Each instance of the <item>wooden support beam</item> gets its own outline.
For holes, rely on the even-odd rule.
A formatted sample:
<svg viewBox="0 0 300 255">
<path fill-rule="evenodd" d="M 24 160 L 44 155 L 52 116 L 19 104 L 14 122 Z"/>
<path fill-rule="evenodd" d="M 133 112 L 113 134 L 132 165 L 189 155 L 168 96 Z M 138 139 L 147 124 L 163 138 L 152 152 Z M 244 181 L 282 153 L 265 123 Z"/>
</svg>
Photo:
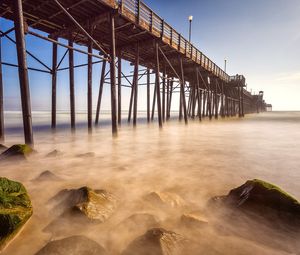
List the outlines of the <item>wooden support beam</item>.
<svg viewBox="0 0 300 255">
<path fill-rule="evenodd" d="M 205 116 L 206 105 L 207 97 L 207 91 L 205 90 L 203 94 L 203 99 L 202 114 L 203 119 Z"/>
<path fill-rule="evenodd" d="M 208 94 L 208 110 L 209 118 L 211 121 L 212 117 L 212 105 L 213 107 L 212 100 L 213 94 L 210 88 L 209 87 Z"/>
<path fill-rule="evenodd" d="M 155 79 L 155 84 L 154 88 L 153 97 L 152 107 L 151 120 L 152 122 L 154 120 L 155 108 L 156 94 L 157 85 L 156 87 L 156 81 Z"/>
<path fill-rule="evenodd" d="M 224 100 L 224 84 L 222 81 L 221 88 L 221 97 L 220 95 L 221 101 L 221 117 L 223 118 L 225 117 L 225 113 Z"/>
<path fill-rule="evenodd" d="M 196 73 L 196 81 L 197 91 L 198 107 L 198 112 L 197 112 L 199 120 L 200 122 L 202 119 L 202 113 L 201 109 L 202 105 L 202 90 L 200 90 L 199 72 L 199 68 L 197 66 L 195 71 Z"/>
<path fill-rule="evenodd" d="M 111 13 L 110 16 L 110 31 L 111 35 L 110 54 L 110 67 L 111 87 L 111 111 L 112 131 L 113 135 L 117 135 L 118 130 L 117 126 L 117 122 L 116 95 L 116 75 L 115 64 L 116 52 L 115 31 L 115 17 L 113 13 Z"/>
<path fill-rule="evenodd" d="M 230 116 L 229 107 L 228 91 L 228 90 L 229 89 L 225 88 L 225 102 L 226 116 L 229 117 Z"/>
<path fill-rule="evenodd" d="M 0 143 L 3 143 L 4 141 L 4 100 L 3 81 L 2 64 L 2 39 L 0 36 Z"/>
<path fill-rule="evenodd" d="M 172 101 L 173 89 L 174 79 L 172 76 L 172 80 L 170 82 L 170 94 L 169 98 L 168 111 L 167 118 L 169 121 L 170 117 L 171 109 Z"/>
<path fill-rule="evenodd" d="M 75 93 L 74 74 L 74 54 L 73 50 L 70 49 L 69 52 L 69 78 L 70 96 L 70 107 L 71 125 L 71 130 L 74 131 L 75 129 Z M 67 44 L 71 47 L 73 47 L 73 42 L 70 38 Z"/>
<path fill-rule="evenodd" d="M 158 115 L 159 127 L 162 128 L 162 118 L 161 105 L 160 88 L 160 75 L 159 58 L 159 49 L 158 42 L 155 42 L 155 64 L 156 82 L 156 90 L 157 96 L 156 94 L 157 100 L 157 107 Z"/>
<path fill-rule="evenodd" d="M 92 73 L 93 67 L 92 62 L 93 60 L 91 55 L 88 55 L 88 69 L 87 67 L 88 72 L 87 79 L 88 77 L 87 88 L 87 92 L 88 90 L 87 96 L 87 100 L 88 126 L 88 132 L 91 133 L 92 131 Z M 88 53 L 92 54 L 93 50 L 93 41 L 91 40 L 89 40 L 88 45 Z M 90 25 L 89 31 L 92 35 L 93 31 L 91 30 L 93 30 L 91 26 Z"/>
<path fill-rule="evenodd" d="M 136 77 L 136 69 L 134 66 L 134 73 L 132 77 L 133 77 L 133 79 L 131 85 L 131 92 L 129 104 L 128 119 L 128 123 L 130 123 L 131 119 L 132 111 L 134 100 L 135 87 Z"/>
<path fill-rule="evenodd" d="M 102 98 L 104 83 L 105 79 L 106 63 L 107 63 L 106 60 L 104 60 L 102 65 L 101 76 L 100 80 L 99 91 L 97 103 L 96 114 L 95 120 L 95 124 L 98 125 L 99 121 L 100 111 Z"/>
<path fill-rule="evenodd" d="M 170 79 L 167 79 L 166 90 L 167 88 L 166 93 L 166 110 L 165 108 L 166 114 L 165 112 L 166 116 L 166 120 L 168 120 L 168 111 L 169 107 L 170 91 Z"/>
<path fill-rule="evenodd" d="M 28 34 L 32 35 L 36 37 L 50 42 L 55 43 L 60 46 L 69 49 L 71 49 L 77 52 L 84 54 L 89 54 L 89 53 L 80 49 L 74 48 L 59 42 L 59 41 L 46 37 L 32 31 L 28 31 Z M 108 60 L 108 58 L 100 55 L 92 54 L 92 56 L 99 59 Z"/>
<path fill-rule="evenodd" d="M 133 125 L 136 126 L 137 122 L 137 112 L 138 94 L 138 82 L 139 64 L 139 44 L 137 41 L 136 46 L 136 51 L 135 68 L 135 74 L 134 91 L 134 98 L 133 115 Z"/>
<path fill-rule="evenodd" d="M 162 116 L 163 122 L 165 122 L 165 118 L 166 116 L 165 112 L 166 106 L 166 97 L 165 99 L 166 93 L 166 67 L 164 64 L 163 71 L 163 82 L 162 87 L 163 85 L 162 90 Z"/>
<path fill-rule="evenodd" d="M 219 108 L 218 101 L 218 85 L 217 78 L 214 78 L 215 82 L 215 86 L 214 97 L 214 105 L 215 115 L 215 119 L 218 119 Z"/>
<path fill-rule="evenodd" d="M 79 22 L 77 22 L 74 18 L 63 6 L 58 0 L 53 0 L 57 5 L 70 19 L 83 34 L 93 42 L 102 53 L 106 56 L 108 55 L 105 50 L 101 47 L 97 41 L 93 39 L 93 37 L 81 26 Z M 116 31 L 113 31 L 113 35 L 115 32 Z"/>
<path fill-rule="evenodd" d="M 244 116 L 244 90 L 242 85 L 241 87 L 241 114 L 243 118 Z"/>
<path fill-rule="evenodd" d="M 179 55 L 179 60 L 181 72 L 181 84 L 180 88 L 181 100 L 182 105 L 181 109 L 183 109 L 183 111 L 184 119 L 186 124 L 188 123 L 187 112 L 186 106 L 185 91 L 185 80 L 184 75 L 183 62 L 181 57 Z"/>
<path fill-rule="evenodd" d="M 242 89 L 241 82 L 239 82 L 238 85 L 238 113 L 239 117 L 242 117 L 242 104 L 241 99 L 242 95 L 241 90 Z"/>
<path fill-rule="evenodd" d="M 122 91 L 122 63 L 121 52 L 119 52 L 118 63 L 118 105 L 118 124 L 121 125 L 122 115 L 122 108 L 121 103 L 122 103 L 121 99 Z"/>
<path fill-rule="evenodd" d="M 150 122 L 150 71 L 151 70 L 147 69 L 147 122 Z"/>
<path fill-rule="evenodd" d="M 22 4 L 22 0 L 13 0 L 14 10 L 14 20 L 16 43 L 17 52 L 19 71 L 19 77 L 21 96 L 22 108 L 23 120 L 25 143 L 29 145 L 33 145 L 34 141 L 33 139 L 31 107 L 30 94 L 28 74 L 26 55 L 26 48 L 24 34 L 25 36 L 24 25 L 24 21 Z"/>
<path fill-rule="evenodd" d="M 51 128 L 54 129 L 56 128 L 56 101 L 57 91 L 56 93 L 57 81 L 57 44 L 53 43 L 52 44 L 52 96 L 51 115 Z"/>
</svg>

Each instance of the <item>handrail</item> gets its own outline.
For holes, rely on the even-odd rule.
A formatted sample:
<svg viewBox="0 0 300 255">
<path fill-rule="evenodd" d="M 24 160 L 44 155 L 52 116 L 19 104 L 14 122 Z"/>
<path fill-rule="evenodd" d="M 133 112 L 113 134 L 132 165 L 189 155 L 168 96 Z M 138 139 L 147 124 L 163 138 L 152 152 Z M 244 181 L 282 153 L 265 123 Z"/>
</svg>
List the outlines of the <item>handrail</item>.
<svg viewBox="0 0 300 255">
<path fill-rule="evenodd" d="M 162 39 L 162 41 L 168 44 L 172 47 L 193 60 L 194 61 L 199 64 L 205 69 L 211 72 L 216 76 L 227 82 L 231 81 L 231 77 L 226 73 L 217 65 L 214 63 L 192 44 L 186 40 L 183 36 L 170 26 L 165 20 L 161 18 L 149 7 L 140 0 L 115 0 L 119 6 L 121 13 L 125 15 L 133 21 L 156 36 Z"/>
</svg>

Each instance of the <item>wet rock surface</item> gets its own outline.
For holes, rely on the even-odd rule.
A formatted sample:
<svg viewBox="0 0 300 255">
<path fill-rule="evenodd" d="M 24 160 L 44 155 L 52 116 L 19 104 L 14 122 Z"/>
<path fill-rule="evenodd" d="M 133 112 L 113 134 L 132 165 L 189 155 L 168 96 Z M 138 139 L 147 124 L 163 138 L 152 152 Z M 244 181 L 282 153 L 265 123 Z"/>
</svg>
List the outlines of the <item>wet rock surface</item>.
<svg viewBox="0 0 300 255">
<path fill-rule="evenodd" d="M 174 232 L 166 230 L 162 228 L 154 228 L 149 230 L 143 235 L 139 237 L 132 241 L 122 254 L 123 255 L 181 255 L 185 254 L 184 252 L 185 248 L 188 243 L 188 240 L 182 236 Z"/>
<path fill-rule="evenodd" d="M 51 241 L 39 251 L 35 254 L 38 255 L 107 255 L 107 253 L 103 247 L 96 242 L 84 236 L 72 236 L 59 240 Z"/>
<path fill-rule="evenodd" d="M 33 211 L 32 210 L 31 202 L 28 194 L 25 188 L 21 183 L 10 180 L 6 178 L 0 178 L 0 252 L 12 239 L 21 229 L 31 216 Z"/>
<path fill-rule="evenodd" d="M 298 242 L 300 231 L 300 205 L 298 201 L 290 195 L 278 187 L 270 183 L 256 179 L 249 181 L 237 188 L 233 189 L 225 196 L 215 197 L 210 200 L 210 204 L 215 210 L 220 212 L 218 221 L 222 224 L 222 232 L 228 235 L 235 235 L 287 252 L 297 252 L 300 248 Z M 218 227 L 220 228 L 220 223 Z"/>
<path fill-rule="evenodd" d="M 76 228 L 82 224 L 89 224 L 102 223 L 106 221 L 115 211 L 117 207 L 117 198 L 112 194 L 104 190 L 94 190 L 88 187 L 83 187 L 79 189 L 62 190 L 50 200 L 50 204 L 54 204 L 53 214 L 57 215 L 57 218 L 52 221 L 43 231 L 50 232 L 64 232 L 64 224 L 67 224 L 68 226 Z"/>
<path fill-rule="evenodd" d="M 24 160 L 31 154 L 35 152 L 29 145 L 23 144 L 16 144 L 7 149 L 3 152 L 2 152 L 0 156 L 0 160 L 12 160 L 10 161 L 17 160 Z"/>
<path fill-rule="evenodd" d="M 112 215 L 115 210 L 117 206 L 117 198 L 112 194 L 104 190 L 94 190 L 88 187 L 81 187 L 83 188 L 68 190 L 63 190 L 56 195 L 52 200 L 59 203 L 54 207 L 59 211 L 68 212 L 72 213 L 72 212 L 76 213 L 78 212 L 87 217 L 88 219 L 103 222 Z"/>
<path fill-rule="evenodd" d="M 237 211 L 254 214 L 274 223 L 282 224 L 283 223 L 300 227 L 300 203 L 290 195 L 275 185 L 267 182 L 256 179 L 248 181 L 240 187 L 231 190 L 227 196 L 217 197 L 212 200 Z"/>
</svg>

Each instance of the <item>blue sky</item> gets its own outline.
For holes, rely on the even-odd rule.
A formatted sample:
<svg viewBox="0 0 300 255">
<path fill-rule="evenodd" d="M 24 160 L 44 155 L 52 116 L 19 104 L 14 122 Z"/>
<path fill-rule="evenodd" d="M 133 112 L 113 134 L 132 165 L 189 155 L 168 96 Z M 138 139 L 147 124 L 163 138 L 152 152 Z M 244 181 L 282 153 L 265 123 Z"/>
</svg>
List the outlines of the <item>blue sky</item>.
<svg viewBox="0 0 300 255">
<path fill-rule="evenodd" d="M 203 1 L 195 0 L 175 0 L 153 1 L 147 0 L 146 3 L 172 26 L 187 38 L 188 34 L 188 16 L 193 14 L 192 40 L 195 45 L 221 67 L 224 67 L 224 58 L 228 60 L 227 69 L 228 74 L 244 74 L 247 80 L 248 88 L 256 92 L 264 89 L 266 100 L 273 104 L 275 110 L 300 110 L 299 89 L 300 75 L 300 0 L 207 0 Z M 49 110 L 51 105 L 51 75 L 29 72 L 33 110 Z M 20 108 L 19 89 L 16 69 L 9 67 L 3 67 L 5 91 L 5 106 L 7 110 L 14 110 Z M 51 44 L 28 35 L 26 39 L 28 49 L 37 55 L 51 67 Z M 78 110 L 86 110 L 86 68 L 76 69 L 76 105 Z M 65 110 L 69 108 L 68 71 L 59 73 L 58 82 L 58 109 Z M 15 46 L 4 38 L 2 47 L 3 61 L 12 63 L 16 63 Z M 95 107 L 99 81 L 100 65 L 94 66 L 93 90 Z M 12 23 L 0 18 L 1 31 L 11 27 Z M 75 63 L 86 63 L 86 57 L 75 53 Z M 109 109 L 109 93 L 108 86 L 105 92 L 104 109 Z M 139 101 L 139 109 L 145 109 L 144 92 L 141 88 L 141 97 Z M 124 107 L 128 108 L 128 101 L 125 97 L 129 94 L 129 90 L 124 88 Z M 39 65 L 29 57 L 28 62 L 30 67 L 39 67 Z M 64 49 L 59 48 L 59 55 L 63 55 Z M 63 62 L 62 66 L 67 66 L 67 62 Z M 127 72 L 131 69 L 126 65 Z"/>
</svg>

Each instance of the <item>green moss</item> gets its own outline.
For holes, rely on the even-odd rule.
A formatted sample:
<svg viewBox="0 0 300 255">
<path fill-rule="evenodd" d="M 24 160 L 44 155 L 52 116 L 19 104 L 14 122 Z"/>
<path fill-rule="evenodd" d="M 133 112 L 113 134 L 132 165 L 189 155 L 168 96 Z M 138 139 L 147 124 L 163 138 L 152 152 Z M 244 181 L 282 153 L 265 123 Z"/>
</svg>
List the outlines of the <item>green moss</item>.
<svg viewBox="0 0 300 255">
<path fill-rule="evenodd" d="M 18 144 L 14 145 L 10 148 L 17 152 L 26 155 L 31 154 L 29 153 L 33 152 L 33 150 L 29 145 L 23 144 Z"/>
<path fill-rule="evenodd" d="M 3 177 L 0 177 L 0 250 L 6 245 L 8 241 L 12 239 L 32 215 L 32 208 L 30 199 L 27 192 L 25 188 L 21 183 L 13 181 Z"/>
<path fill-rule="evenodd" d="M 279 187 L 273 184 L 257 179 L 253 179 L 253 180 L 247 182 L 250 182 L 254 184 L 254 185 L 258 185 L 263 187 L 268 190 L 273 191 L 275 191 L 281 194 L 285 197 L 290 200 L 294 203 L 300 205 L 300 204 L 296 199 L 286 192 Z"/>
</svg>

